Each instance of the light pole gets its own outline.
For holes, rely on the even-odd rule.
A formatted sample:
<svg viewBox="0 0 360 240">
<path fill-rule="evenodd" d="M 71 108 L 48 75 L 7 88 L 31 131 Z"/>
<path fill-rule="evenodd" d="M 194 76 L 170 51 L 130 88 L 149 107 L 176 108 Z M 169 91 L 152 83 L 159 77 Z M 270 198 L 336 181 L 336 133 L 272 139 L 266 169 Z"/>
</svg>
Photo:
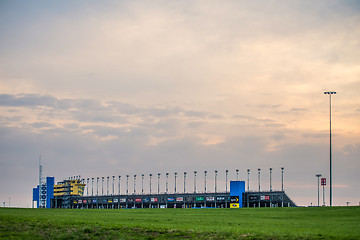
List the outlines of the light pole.
<svg viewBox="0 0 360 240">
<path fill-rule="evenodd" d="M 248 178 L 247 182 L 248 186 L 247 201 L 247 206 L 249 209 L 249 196 L 250 186 L 249 181 L 250 183 L 249 179 L 250 169 L 247 169 L 247 174 Z"/>
<path fill-rule="evenodd" d="M 118 179 L 118 190 L 119 196 L 121 193 L 121 183 L 120 185 L 121 181 L 121 177 L 119 174 Z"/>
<path fill-rule="evenodd" d="M 87 196 L 89 196 L 88 186 L 89 184 L 89 178 L 87 178 L 87 182 L 86 186 Z"/>
<path fill-rule="evenodd" d="M 260 193 L 261 189 L 260 188 L 260 174 L 261 170 L 262 169 L 258 168 L 258 177 L 259 191 L 259 208 L 260 206 L 260 199 L 261 201 Z"/>
<path fill-rule="evenodd" d="M 160 173 L 156 174 L 158 175 L 158 190 L 157 188 L 158 192 L 158 196 L 160 192 L 159 184 L 160 180 Z"/>
<path fill-rule="evenodd" d="M 103 187 L 104 183 L 104 177 L 102 177 L 102 197 L 104 195 L 103 193 L 103 189 L 104 185 Z"/>
<path fill-rule="evenodd" d="M 143 194 L 143 189 L 144 191 L 143 186 L 144 178 L 144 174 L 141 174 L 142 178 L 142 196 Z"/>
<path fill-rule="evenodd" d="M 112 182 L 112 195 L 114 195 L 115 188 L 114 185 L 115 180 L 115 176 L 112 176 L 113 181 Z"/>
<path fill-rule="evenodd" d="M 167 195 L 168 191 L 168 179 L 169 173 L 166 173 L 166 192 L 165 192 Z"/>
<path fill-rule="evenodd" d="M 330 156 L 330 206 L 332 206 L 332 134 L 331 119 L 331 115 L 332 111 L 331 106 L 331 95 L 336 94 L 336 92 L 332 91 L 327 91 L 329 92 L 324 92 L 324 94 L 328 94 L 329 96 L 329 102 L 330 124 Z"/>
<path fill-rule="evenodd" d="M 175 182 L 174 185 L 174 192 L 175 194 L 177 190 L 176 189 L 176 182 L 177 176 L 177 172 L 175 172 L 174 175 Z"/>
<path fill-rule="evenodd" d="M 93 188 L 94 182 L 94 178 L 92 178 L 92 189 L 91 196 L 93 196 Z"/>
<path fill-rule="evenodd" d="M 194 171 L 194 193 L 196 193 L 196 177 L 197 171 Z"/>
<path fill-rule="evenodd" d="M 226 171 L 226 192 L 227 194 L 228 184 L 228 172 L 230 171 L 226 170 L 225 173 Z"/>
<path fill-rule="evenodd" d="M 236 169 L 236 180 L 239 181 L 239 169 Z"/>
<path fill-rule="evenodd" d="M 205 176 L 204 180 L 205 178 L 204 185 L 204 192 L 206 193 L 207 192 L 206 185 L 206 181 L 207 171 L 204 171 L 204 176 Z"/>
<path fill-rule="evenodd" d="M 109 176 L 107 176 L 107 195 L 109 195 Z"/>
<path fill-rule="evenodd" d="M 268 169 L 270 170 L 270 192 L 272 192 L 272 168 Z M 272 196 L 270 193 L 270 207 L 272 207 Z"/>
<path fill-rule="evenodd" d="M 316 174 L 318 175 L 314 175 L 318 178 L 318 208 L 319 206 L 319 189 L 320 181 L 320 177 L 323 175 L 320 174 Z"/>
<path fill-rule="evenodd" d="M 152 174 L 149 174 L 150 190 L 149 188 L 150 191 L 149 191 L 151 195 L 151 184 L 152 178 Z"/>
<path fill-rule="evenodd" d="M 126 195 L 128 195 L 128 183 L 129 175 L 126 175 Z"/>
<path fill-rule="evenodd" d="M 281 183 L 282 181 L 282 208 L 284 205 L 284 167 L 281 167 L 282 174 L 282 178 Z"/>
<path fill-rule="evenodd" d="M 134 174 L 134 196 L 136 193 L 136 174 Z"/>
<path fill-rule="evenodd" d="M 184 194 L 186 191 L 186 176 L 187 172 L 184 172 Z"/>
<path fill-rule="evenodd" d="M 217 193 L 217 175 L 218 171 L 216 169 L 215 171 L 215 193 Z"/>
<path fill-rule="evenodd" d="M 99 177 L 97 177 L 97 194 L 96 194 L 98 197 L 98 187 L 99 181 Z"/>
</svg>

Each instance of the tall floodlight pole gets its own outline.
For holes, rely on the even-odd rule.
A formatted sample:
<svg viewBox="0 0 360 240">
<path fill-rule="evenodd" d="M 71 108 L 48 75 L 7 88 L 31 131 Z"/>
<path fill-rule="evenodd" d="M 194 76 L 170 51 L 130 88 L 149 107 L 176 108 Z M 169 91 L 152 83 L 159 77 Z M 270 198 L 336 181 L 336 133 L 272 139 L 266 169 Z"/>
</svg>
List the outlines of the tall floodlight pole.
<svg viewBox="0 0 360 240">
<path fill-rule="evenodd" d="M 104 195 L 103 192 L 104 178 L 103 176 L 102 178 L 102 197 Z"/>
<path fill-rule="evenodd" d="M 115 188 L 114 185 L 115 180 L 115 176 L 112 176 L 113 181 L 112 182 L 112 195 L 114 195 Z"/>
<path fill-rule="evenodd" d="M 94 182 L 94 178 L 92 178 L 92 189 L 91 196 L 93 196 L 93 188 Z"/>
<path fill-rule="evenodd" d="M 158 178 L 158 186 L 157 188 L 158 192 L 158 196 L 160 192 L 160 185 L 159 187 L 160 179 L 160 173 L 157 174 Z"/>
<path fill-rule="evenodd" d="M 186 191 L 186 176 L 187 172 L 184 172 L 184 194 Z"/>
<path fill-rule="evenodd" d="M 107 195 L 109 195 L 109 176 L 107 176 Z"/>
<path fill-rule="evenodd" d="M 272 168 L 268 169 L 270 170 L 270 192 L 272 192 Z M 270 207 L 272 207 L 272 196 L 270 193 Z"/>
<path fill-rule="evenodd" d="M 215 193 L 217 193 L 217 175 L 218 171 L 216 169 L 215 171 Z"/>
<path fill-rule="evenodd" d="M 262 169 L 258 168 L 258 177 L 259 191 L 259 208 L 260 206 L 260 200 L 261 202 L 260 194 L 261 190 L 260 185 L 261 180 L 260 182 L 260 174 L 261 170 Z"/>
<path fill-rule="evenodd" d="M 282 208 L 284 205 L 284 167 L 281 167 L 282 174 L 282 178 L 281 183 L 282 181 Z"/>
<path fill-rule="evenodd" d="M 149 174 L 150 190 L 149 188 L 150 195 L 151 193 L 151 184 L 152 178 L 152 174 Z"/>
<path fill-rule="evenodd" d="M 136 174 L 134 174 L 134 190 L 133 188 L 134 192 L 133 192 L 135 196 L 136 192 Z"/>
<path fill-rule="evenodd" d="M 143 185 L 144 179 L 144 174 L 141 174 L 142 178 L 142 196 L 144 191 Z"/>
<path fill-rule="evenodd" d="M 206 185 L 206 181 L 207 171 L 204 171 L 204 192 L 206 193 L 207 192 Z"/>
<path fill-rule="evenodd" d="M 196 193 L 196 177 L 197 171 L 194 171 L 194 193 Z"/>
<path fill-rule="evenodd" d="M 319 206 L 319 191 L 320 181 L 320 177 L 323 175 L 320 174 L 316 174 L 318 175 L 314 175 L 318 178 L 318 208 Z"/>
<path fill-rule="evenodd" d="M 99 191 L 98 193 L 99 188 L 98 190 L 99 186 L 98 187 L 99 183 L 99 177 L 97 177 L 97 194 L 96 194 L 98 197 Z"/>
<path fill-rule="evenodd" d="M 248 188 L 247 199 L 247 206 L 249 209 L 249 198 L 250 184 L 249 176 L 250 172 L 250 169 L 247 169 L 247 177 L 248 175 L 247 183 L 248 187 L 246 188 Z"/>
<path fill-rule="evenodd" d="M 168 191 L 168 177 L 169 173 L 166 173 L 166 192 L 165 192 L 167 195 Z"/>
<path fill-rule="evenodd" d="M 228 172 L 230 171 L 226 170 L 225 173 L 226 171 L 226 192 L 227 194 L 228 184 Z"/>
<path fill-rule="evenodd" d="M 177 176 L 177 172 L 175 172 L 174 175 L 175 182 L 174 185 L 174 193 L 176 193 L 177 189 L 176 190 L 177 183 L 176 185 Z"/>
<path fill-rule="evenodd" d="M 236 180 L 239 181 L 239 169 L 236 169 L 236 177 L 237 175 Z"/>
<path fill-rule="evenodd" d="M 89 178 L 87 178 L 87 182 L 86 186 L 87 196 L 89 196 L 88 186 L 89 184 Z"/>
<path fill-rule="evenodd" d="M 330 158 L 330 206 L 332 206 L 332 133 L 331 116 L 332 111 L 331 104 L 331 95 L 336 94 L 336 92 L 330 91 L 326 92 L 323 93 L 329 95 L 329 104 L 330 126 Z"/>
<path fill-rule="evenodd" d="M 129 175 L 126 175 L 126 195 L 128 195 L 128 183 Z"/>
<path fill-rule="evenodd" d="M 120 196 L 121 192 L 121 177 L 119 174 L 118 179 L 118 193 Z"/>
</svg>

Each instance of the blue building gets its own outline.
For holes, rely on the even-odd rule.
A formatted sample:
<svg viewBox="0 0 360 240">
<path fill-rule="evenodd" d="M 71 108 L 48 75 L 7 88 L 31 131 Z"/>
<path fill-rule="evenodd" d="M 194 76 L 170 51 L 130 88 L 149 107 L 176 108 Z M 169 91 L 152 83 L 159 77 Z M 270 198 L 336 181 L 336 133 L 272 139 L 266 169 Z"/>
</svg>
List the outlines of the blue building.
<svg viewBox="0 0 360 240">
<path fill-rule="evenodd" d="M 46 177 L 45 184 L 42 185 L 40 190 L 40 188 L 38 184 L 36 188 L 33 188 L 33 201 L 36 201 L 37 203 L 37 208 L 39 208 L 40 202 L 41 201 L 42 201 L 42 205 L 46 207 L 44 208 L 51 208 L 51 201 L 54 197 L 54 188 L 55 178 L 53 177 Z"/>
</svg>

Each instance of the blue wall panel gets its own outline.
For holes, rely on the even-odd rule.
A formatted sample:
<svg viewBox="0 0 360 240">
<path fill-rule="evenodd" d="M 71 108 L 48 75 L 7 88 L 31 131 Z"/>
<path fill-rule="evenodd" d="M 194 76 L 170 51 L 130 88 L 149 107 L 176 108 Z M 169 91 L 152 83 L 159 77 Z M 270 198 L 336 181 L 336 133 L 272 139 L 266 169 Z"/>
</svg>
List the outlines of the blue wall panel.
<svg viewBox="0 0 360 240">
<path fill-rule="evenodd" d="M 243 198 L 243 193 L 245 193 L 245 181 L 230 181 L 230 197 L 233 196 L 238 196 L 239 198 L 239 207 L 242 208 Z"/>
</svg>

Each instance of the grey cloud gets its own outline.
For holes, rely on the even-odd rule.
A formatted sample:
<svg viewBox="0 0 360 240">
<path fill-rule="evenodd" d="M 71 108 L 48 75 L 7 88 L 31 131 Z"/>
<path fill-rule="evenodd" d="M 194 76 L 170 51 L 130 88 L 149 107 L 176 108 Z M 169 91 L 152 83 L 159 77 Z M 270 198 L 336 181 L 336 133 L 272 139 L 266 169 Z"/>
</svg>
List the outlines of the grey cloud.
<svg viewBox="0 0 360 240">
<path fill-rule="evenodd" d="M 46 95 L 28 94 L 11 95 L 9 94 L 1 94 L 0 97 L 0 105 L 3 106 L 25 107 L 34 106 L 32 107 L 41 106 L 52 107 L 56 106 L 57 100 L 57 99 L 51 96 Z"/>
<path fill-rule="evenodd" d="M 47 122 L 37 122 L 29 124 L 31 127 L 36 128 L 51 128 L 55 127 L 55 125 Z"/>
</svg>

